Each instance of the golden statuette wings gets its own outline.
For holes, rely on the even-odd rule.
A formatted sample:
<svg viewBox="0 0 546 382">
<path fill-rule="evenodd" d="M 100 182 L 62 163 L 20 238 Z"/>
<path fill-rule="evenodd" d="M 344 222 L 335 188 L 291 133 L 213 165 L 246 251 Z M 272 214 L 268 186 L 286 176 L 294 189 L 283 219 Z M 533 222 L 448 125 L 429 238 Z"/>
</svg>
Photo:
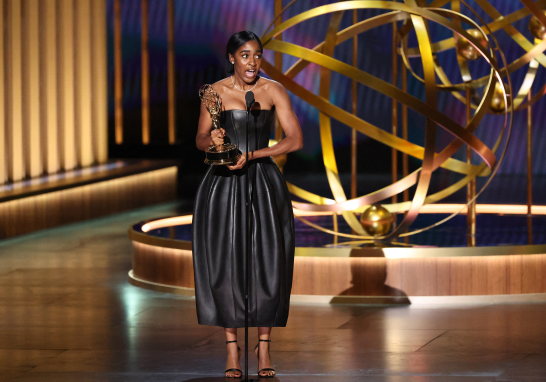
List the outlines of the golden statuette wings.
<svg viewBox="0 0 546 382">
<path fill-rule="evenodd" d="M 219 95 L 213 87 L 209 84 L 205 84 L 200 88 L 199 92 L 199 96 L 203 104 L 206 108 L 210 114 L 213 121 L 213 129 L 218 129 L 219 127 L 218 119 L 221 112 L 221 99 Z"/>
<path fill-rule="evenodd" d="M 240 153 L 236 145 L 231 143 L 225 143 L 217 146 L 212 145 L 205 150 L 206 156 L 205 163 L 211 165 L 235 164 L 240 158 Z M 204 84 L 199 91 L 199 96 L 203 104 L 211 116 L 214 130 L 219 129 L 219 117 L 222 109 L 221 98 L 214 88 L 209 84 Z"/>
</svg>

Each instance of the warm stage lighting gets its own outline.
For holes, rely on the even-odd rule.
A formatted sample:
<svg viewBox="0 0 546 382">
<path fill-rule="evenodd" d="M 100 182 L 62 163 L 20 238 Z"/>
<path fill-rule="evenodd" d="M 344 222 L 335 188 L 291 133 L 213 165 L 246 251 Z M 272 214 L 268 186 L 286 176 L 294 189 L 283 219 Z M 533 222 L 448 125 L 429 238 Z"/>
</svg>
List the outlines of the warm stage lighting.
<svg viewBox="0 0 546 382">
<path fill-rule="evenodd" d="M 517 215 L 527 215 L 527 205 L 508 205 L 486 204 L 478 204 L 475 211 L 482 214 Z M 144 224 L 141 228 L 143 232 L 148 232 L 155 229 L 174 226 L 192 224 L 192 215 L 185 215 L 176 217 L 157 220 Z M 459 211 L 464 215 L 467 211 L 466 206 L 462 204 L 430 204 L 422 207 L 419 213 L 426 214 L 451 214 Z M 331 212 L 324 212 L 304 211 L 293 208 L 294 216 L 318 216 L 331 215 Z M 532 215 L 546 215 L 546 206 L 532 206 Z"/>
</svg>

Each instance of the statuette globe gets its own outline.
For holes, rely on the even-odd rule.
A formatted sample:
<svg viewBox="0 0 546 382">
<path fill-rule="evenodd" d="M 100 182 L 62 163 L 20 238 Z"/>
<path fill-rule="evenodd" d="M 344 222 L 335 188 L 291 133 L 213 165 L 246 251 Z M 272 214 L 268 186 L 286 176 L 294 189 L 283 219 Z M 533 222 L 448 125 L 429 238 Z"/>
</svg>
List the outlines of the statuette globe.
<svg viewBox="0 0 546 382">
<path fill-rule="evenodd" d="M 362 213 L 360 221 L 364 229 L 369 235 L 376 236 L 380 236 L 384 235 L 389 232 L 392 226 L 393 220 L 393 216 L 387 209 L 380 205 L 372 205 Z"/>
<path fill-rule="evenodd" d="M 463 57 L 467 60 L 472 61 L 478 59 L 481 55 L 478 49 L 473 45 L 469 41 L 463 37 L 459 36 L 456 42 L 456 50 L 459 55 Z M 475 29 L 468 29 L 466 32 L 476 39 L 483 48 L 487 50 L 487 42 L 483 34 L 479 30 Z"/>
</svg>

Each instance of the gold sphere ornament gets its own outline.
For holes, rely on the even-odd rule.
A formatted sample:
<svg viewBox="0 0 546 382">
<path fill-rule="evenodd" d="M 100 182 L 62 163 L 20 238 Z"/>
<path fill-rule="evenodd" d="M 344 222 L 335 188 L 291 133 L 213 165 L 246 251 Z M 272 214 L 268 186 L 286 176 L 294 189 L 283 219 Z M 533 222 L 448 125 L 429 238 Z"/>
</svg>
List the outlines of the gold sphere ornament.
<svg viewBox="0 0 546 382">
<path fill-rule="evenodd" d="M 364 229 L 369 235 L 376 236 L 382 236 L 388 233 L 392 226 L 393 220 L 393 216 L 387 209 L 380 205 L 372 205 L 362 213 L 360 221 Z"/>
<path fill-rule="evenodd" d="M 539 40 L 543 40 L 546 36 L 546 27 L 540 22 L 536 16 L 534 16 L 530 19 L 529 24 L 529 29 L 533 36 Z M 542 11 L 545 13 L 546 15 L 546 11 Z"/>
<path fill-rule="evenodd" d="M 490 109 L 493 113 L 498 114 L 503 114 L 506 112 L 507 108 L 503 94 L 503 84 L 497 81 L 495 87 L 494 93 L 491 100 Z M 507 98 L 508 104 L 508 108 L 510 105 L 510 98 L 508 94 Z M 505 84 L 504 86 L 505 90 L 507 87 Z"/>
<path fill-rule="evenodd" d="M 472 61 L 478 59 L 481 55 L 478 49 L 471 44 L 468 40 L 461 36 L 458 36 L 456 43 L 456 50 L 458 54 L 467 60 Z M 476 39 L 485 50 L 488 47 L 487 42 L 483 34 L 479 30 L 475 29 L 468 29 L 466 32 Z"/>
</svg>

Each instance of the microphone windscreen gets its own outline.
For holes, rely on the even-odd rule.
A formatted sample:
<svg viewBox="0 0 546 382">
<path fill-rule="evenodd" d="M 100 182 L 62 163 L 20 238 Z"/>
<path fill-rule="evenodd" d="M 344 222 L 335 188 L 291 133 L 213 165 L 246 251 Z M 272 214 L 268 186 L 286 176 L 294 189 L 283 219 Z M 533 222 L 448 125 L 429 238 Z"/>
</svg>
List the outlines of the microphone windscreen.
<svg viewBox="0 0 546 382">
<path fill-rule="evenodd" d="M 254 97 L 254 93 L 252 91 L 248 91 L 245 95 L 245 99 L 247 108 L 250 109 L 253 105 L 255 101 Z"/>
</svg>

